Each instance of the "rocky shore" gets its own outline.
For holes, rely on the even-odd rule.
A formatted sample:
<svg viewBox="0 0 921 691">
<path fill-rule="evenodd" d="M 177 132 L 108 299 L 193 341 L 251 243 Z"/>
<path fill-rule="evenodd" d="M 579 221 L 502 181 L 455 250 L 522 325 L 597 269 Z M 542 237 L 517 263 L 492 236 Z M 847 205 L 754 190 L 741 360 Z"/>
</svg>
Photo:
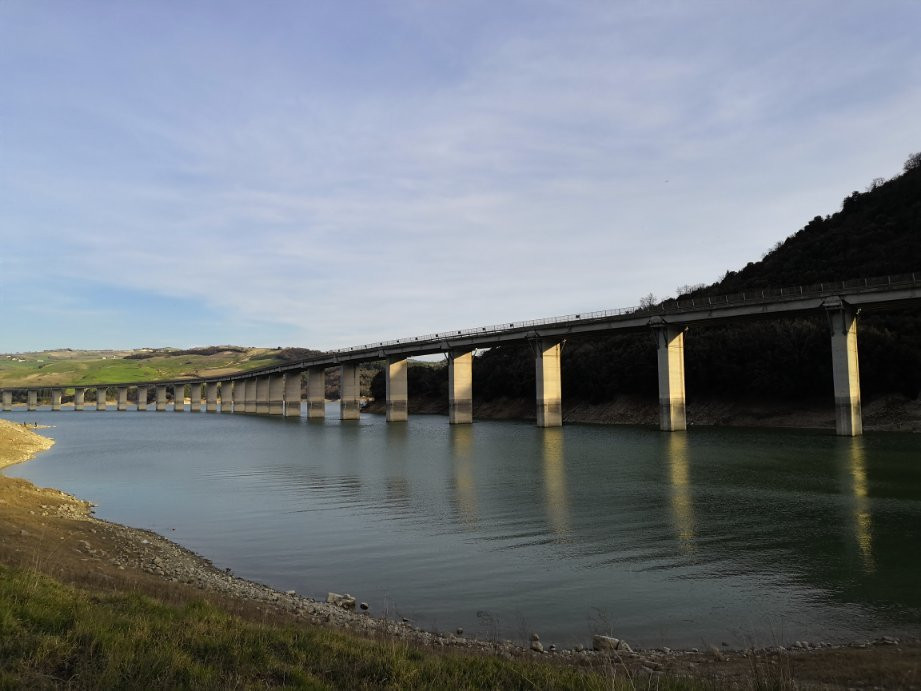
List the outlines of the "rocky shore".
<svg viewBox="0 0 921 691">
<path fill-rule="evenodd" d="M 349 631 L 363 637 L 397 639 L 426 649 L 467 651 L 506 658 L 536 656 L 569 664 L 608 670 L 614 675 L 658 677 L 663 676 L 748 685 L 753 675 L 767 679 L 791 679 L 833 687 L 864 688 L 921 688 L 921 641 L 888 638 L 845 645 L 799 641 L 795 645 L 731 650 L 724 648 L 677 650 L 666 648 L 640 650 L 613 636 L 599 636 L 571 649 L 559 649 L 535 632 L 524 646 L 511 641 L 472 639 L 461 632 L 443 633 L 424 631 L 411 621 L 380 616 L 373 603 L 362 603 L 350 596 L 331 593 L 327 602 L 319 602 L 290 591 L 282 593 L 265 585 L 242 579 L 158 534 L 104 521 L 93 516 L 91 504 L 58 490 L 38 488 L 25 481 L 0 475 L 0 561 L 7 565 L 40 570 L 64 582 L 88 588 L 139 591 L 174 603 L 202 597 L 243 616 L 268 617 Z M 26 459 L 52 445 L 52 441 L 0 418 L 0 468 Z"/>
</svg>

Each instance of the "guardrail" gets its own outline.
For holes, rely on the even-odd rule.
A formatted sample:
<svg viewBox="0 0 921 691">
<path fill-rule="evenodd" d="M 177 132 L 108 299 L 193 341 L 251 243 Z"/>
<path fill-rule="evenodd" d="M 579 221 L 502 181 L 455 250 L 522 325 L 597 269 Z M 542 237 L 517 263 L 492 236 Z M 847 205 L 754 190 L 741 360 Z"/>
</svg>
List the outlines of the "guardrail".
<svg viewBox="0 0 921 691">
<path fill-rule="evenodd" d="M 843 291 L 852 293 L 889 287 L 921 287 L 921 274 L 912 273 L 834 282 L 829 282 L 775 289 L 765 289 L 726 295 L 668 299 L 654 305 L 629 307 L 570 314 L 561 316 L 447 331 L 406 338 L 396 339 L 325 351 L 325 355 L 345 354 L 398 345 L 410 345 L 466 336 L 487 335 L 513 330 L 566 323 L 591 321 L 601 319 L 615 319 L 619 317 L 652 316 L 677 312 L 692 311 L 732 304 L 752 304 L 785 300 L 836 295 Z"/>
</svg>

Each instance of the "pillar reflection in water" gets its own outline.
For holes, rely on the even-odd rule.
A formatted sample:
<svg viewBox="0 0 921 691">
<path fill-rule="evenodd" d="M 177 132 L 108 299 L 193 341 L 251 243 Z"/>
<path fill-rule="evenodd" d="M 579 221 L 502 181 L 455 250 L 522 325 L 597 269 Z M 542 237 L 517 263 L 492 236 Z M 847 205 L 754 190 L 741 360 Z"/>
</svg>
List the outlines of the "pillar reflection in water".
<svg viewBox="0 0 921 691">
<path fill-rule="evenodd" d="M 449 430 L 452 453 L 453 471 L 453 487 L 455 494 L 455 506 L 463 523 L 472 528 L 476 526 L 478 517 L 476 489 L 473 456 L 473 438 L 474 430 L 473 426 L 463 425 L 452 425 Z"/>
<path fill-rule="evenodd" d="M 542 437 L 543 472 L 546 513 L 550 528 L 556 535 L 565 536 L 570 532 L 570 518 L 565 465 L 563 429 L 558 427 L 549 427 L 538 430 Z"/>
<path fill-rule="evenodd" d="M 850 521 L 852 525 L 857 546 L 859 550 L 864 571 L 868 573 L 875 571 L 875 563 L 873 555 L 871 501 L 869 497 L 869 485 L 867 475 L 864 441 L 862 437 L 855 437 L 847 439 L 842 439 L 842 444 L 845 448 L 844 458 L 847 478 L 850 485 L 848 489 L 853 498 Z"/>
<path fill-rule="evenodd" d="M 695 551 L 695 520 L 690 472 L 687 435 L 685 432 L 675 432 L 666 436 L 666 451 L 668 455 L 668 463 L 670 475 L 670 500 L 672 517 L 680 548 L 683 553 L 689 553 Z"/>
</svg>

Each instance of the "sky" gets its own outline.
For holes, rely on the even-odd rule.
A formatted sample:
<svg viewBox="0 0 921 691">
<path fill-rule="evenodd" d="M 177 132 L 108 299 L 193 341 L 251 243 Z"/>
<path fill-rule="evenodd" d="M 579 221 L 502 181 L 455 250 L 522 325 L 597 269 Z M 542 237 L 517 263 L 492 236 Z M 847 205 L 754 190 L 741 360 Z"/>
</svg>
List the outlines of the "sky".
<svg viewBox="0 0 921 691">
<path fill-rule="evenodd" d="M 921 150 L 921 3 L 914 0 L 737 2 L 544 0 L 360 1 L 0 0 L 0 352 L 71 348 L 189 347 L 216 344 L 333 348 L 454 329 L 634 305 L 650 293 L 663 299 L 685 284 L 710 283 L 752 261 L 817 215 L 835 213 L 848 193 L 899 173 L 908 154 Z"/>
</svg>

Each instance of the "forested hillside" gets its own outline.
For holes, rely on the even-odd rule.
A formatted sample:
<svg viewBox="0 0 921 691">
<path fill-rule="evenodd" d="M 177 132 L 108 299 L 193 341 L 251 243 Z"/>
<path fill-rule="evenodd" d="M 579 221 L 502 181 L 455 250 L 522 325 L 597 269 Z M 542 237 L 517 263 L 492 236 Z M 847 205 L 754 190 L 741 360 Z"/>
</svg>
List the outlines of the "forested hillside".
<svg viewBox="0 0 921 691">
<path fill-rule="evenodd" d="M 888 181 L 874 180 L 865 192 L 854 192 L 844 198 L 840 212 L 810 220 L 803 228 L 779 243 L 760 260 L 727 274 L 711 285 L 682 289 L 682 295 L 717 295 L 751 290 L 921 271 L 921 154 L 908 159 L 903 173 Z M 708 397 L 741 398 L 753 396 L 791 402 L 832 396 L 830 343 L 824 314 L 808 319 L 768 321 L 689 330 L 685 339 L 687 397 L 691 411 L 695 400 Z M 626 394 L 654 400 L 657 394 L 655 347 L 651 335 L 644 333 L 569 340 L 564 347 L 562 364 L 564 408 L 578 402 L 601 403 Z M 865 397 L 896 393 L 914 400 L 921 390 L 921 311 L 915 310 L 863 316 L 858 324 L 862 391 Z M 534 395 L 533 357 L 527 346 L 507 346 L 487 351 L 474 360 L 474 395 L 478 402 L 507 397 L 531 400 Z M 410 368 L 410 400 L 418 397 L 447 402 L 446 366 Z M 372 380 L 372 395 L 380 399 L 384 394 L 383 374 Z"/>
</svg>

